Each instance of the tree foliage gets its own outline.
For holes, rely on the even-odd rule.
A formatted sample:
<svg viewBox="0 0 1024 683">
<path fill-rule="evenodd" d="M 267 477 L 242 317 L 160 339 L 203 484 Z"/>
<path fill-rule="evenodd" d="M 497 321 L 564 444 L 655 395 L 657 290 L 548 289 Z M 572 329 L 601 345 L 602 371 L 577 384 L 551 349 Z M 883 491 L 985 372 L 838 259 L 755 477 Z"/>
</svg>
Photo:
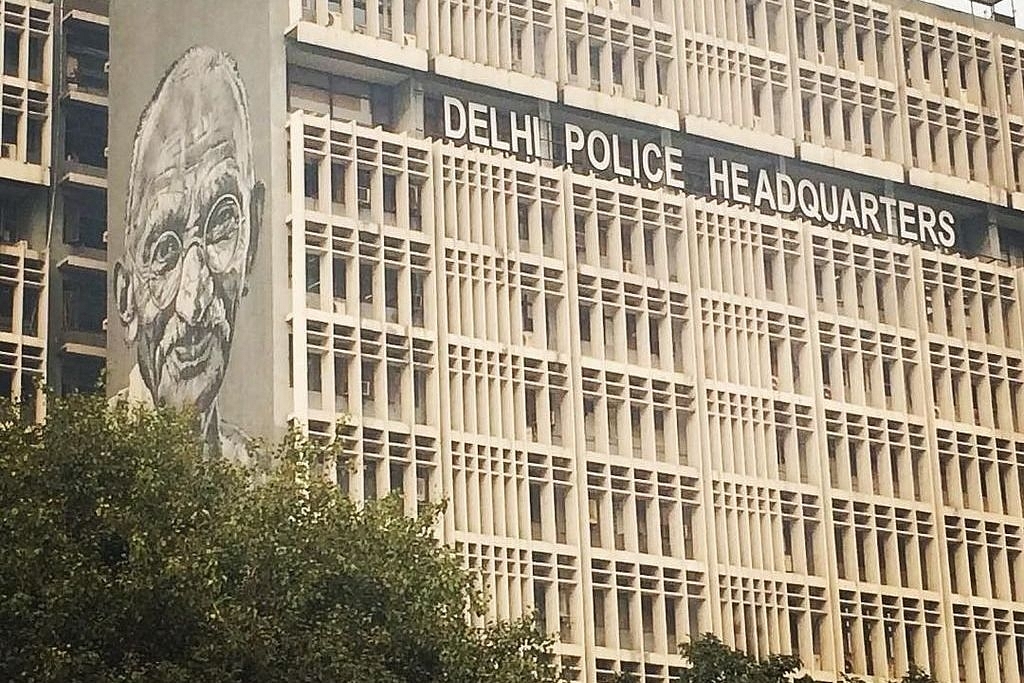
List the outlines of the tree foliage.
<svg viewBox="0 0 1024 683">
<path fill-rule="evenodd" d="M 901 678 L 891 681 L 891 683 L 939 683 L 938 679 L 936 678 L 925 669 L 917 665 L 912 663 L 905 674 Z M 841 679 L 841 683 L 865 683 L 864 679 L 849 673 L 844 673 Z"/>
<path fill-rule="evenodd" d="M 772 655 L 762 660 L 729 647 L 713 634 L 707 633 L 681 645 L 681 653 L 690 661 L 690 667 L 684 670 L 678 683 L 791 683 L 793 676 L 802 666 L 800 658 L 790 655 Z"/>
<path fill-rule="evenodd" d="M 317 477 L 304 476 L 306 462 L 323 453 L 294 436 L 268 454 L 280 467 L 262 475 L 206 457 L 187 416 L 85 398 L 51 401 L 45 426 L 23 426 L 10 406 L 0 416 L 0 680 L 34 682 L 270 683 L 279 681 L 509 683 L 558 681 L 548 643 L 527 620 L 481 626 L 486 602 L 456 557 L 434 539 L 437 509 L 410 520 L 393 500 L 358 508 Z"/>
<path fill-rule="evenodd" d="M 814 683 L 809 675 L 797 675 L 804 666 L 798 657 L 790 655 L 772 655 L 762 660 L 729 647 L 713 634 L 707 633 L 681 645 L 681 652 L 689 660 L 690 666 L 679 678 L 679 683 Z M 925 670 L 912 663 L 907 673 L 901 678 L 891 683 L 939 683 L 936 679 Z M 841 676 L 842 683 L 865 683 L 859 678 L 848 673 Z"/>
</svg>

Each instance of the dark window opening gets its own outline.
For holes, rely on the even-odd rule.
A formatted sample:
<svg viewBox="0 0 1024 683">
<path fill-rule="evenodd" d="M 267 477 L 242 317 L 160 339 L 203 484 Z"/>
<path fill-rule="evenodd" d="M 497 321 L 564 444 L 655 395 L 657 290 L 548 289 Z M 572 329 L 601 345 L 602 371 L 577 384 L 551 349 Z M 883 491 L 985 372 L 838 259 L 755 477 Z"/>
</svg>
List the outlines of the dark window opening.
<svg viewBox="0 0 1024 683">
<path fill-rule="evenodd" d="M 383 177 L 383 190 L 384 212 L 385 223 L 393 225 L 396 221 L 397 205 L 397 177 L 386 173 Z"/>
<path fill-rule="evenodd" d="M 424 302 L 425 274 L 418 272 L 413 272 L 410 279 L 412 319 L 413 325 L 419 326 L 423 326 L 425 322 L 425 307 Z"/>
<path fill-rule="evenodd" d="M 20 43 L 21 33 L 15 30 L 7 29 L 4 33 L 4 75 L 17 76 L 20 68 Z"/>
<path fill-rule="evenodd" d="M 63 283 L 64 327 L 67 332 L 74 333 L 103 334 L 103 322 L 106 316 L 106 282 L 103 274 L 82 273 L 73 277 L 65 277 Z"/>
<path fill-rule="evenodd" d="M 101 382 L 105 366 L 104 359 L 87 356 L 76 356 L 66 356 L 61 369 L 61 390 L 64 395 L 75 393 L 96 393 L 102 390 Z"/>
<path fill-rule="evenodd" d="M 107 214 L 105 197 L 102 192 L 82 191 L 74 191 L 65 195 L 64 210 L 64 240 L 67 245 L 101 249 L 106 249 L 106 234 Z"/>
<path fill-rule="evenodd" d="M 44 80 L 44 74 L 43 65 L 45 42 L 45 37 L 40 35 L 31 35 L 29 39 L 28 52 L 28 78 L 33 81 L 40 82 Z"/>
<path fill-rule="evenodd" d="M 40 290 L 33 287 L 26 287 L 24 293 L 22 323 L 22 334 L 32 336 L 37 336 L 39 331 L 38 328 L 40 296 Z"/>
<path fill-rule="evenodd" d="M 107 144 L 107 121 L 105 109 L 88 106 L 80 106 L 71 104 L 66 119 L 66 135 L 65 146 L 67 162 L 71 165 L 81 165 L 89 167 L 107 168 L 106 148 Z"/>
<path fill-rule="evenodd" d="M 332 292 L 333 298 L 342 300 L 347 298 L 347 265 L 344 259 L 336 256 L 332 260 Z"/>
<path fill-rule="evenodd" d="M 304 195 L 307 199 L 315 201 L 319 199 L 319 163 L 315 160 L 306 160 L 304 167 Z"/>
<path fill-rule="evenodd" d="M 13 332 L 14 285 L 4 283 L 0 283 L 0 331 L 9 332 Z"/>
</svg>

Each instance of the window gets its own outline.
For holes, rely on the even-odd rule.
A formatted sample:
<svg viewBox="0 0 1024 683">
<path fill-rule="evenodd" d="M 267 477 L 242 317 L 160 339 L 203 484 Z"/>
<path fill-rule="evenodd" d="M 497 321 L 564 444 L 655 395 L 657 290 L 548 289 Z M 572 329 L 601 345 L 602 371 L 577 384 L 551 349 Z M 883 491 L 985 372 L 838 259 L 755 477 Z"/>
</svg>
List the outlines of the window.
<svg viewBox="0 0 1024 683">
<path fill-rule="evenodd" d="M 375 395 L 375 371 L 374 362 L 365 360 L 362 364 L 362 374 L 361 391 L 364 401 L 369 402 L 373 402 Z"/>
<path fill-rule="evenodd" d="M 346 202 L 345 195 L 345 187 L 346 165 L 339 162 L 332 162 L 331 167 L 331 198 L 333 203 L 344 206 Z"/>
<path fill-rule="evenodd" d="M 364 500 L 373 500 L 377 498 L 377 462 L 370 460 L 364 460 L 363 485 Z"/>
<path fill-rule="evenodd" d="M 523 328 L 524 332 L 533 332 L 534 330 L 533 303 L 525 297 L 522 301 L 522 314 Z"/>
<path fill-rule="evenodd" d="M 672 504 L 663 501 L 660 505 L 660 526 L 661 554 L 668 557 L 673 555 L 671 530 Z"/>
<path fill-rule="evenodd" d="M 307 295 L 319 295 L 321 290 L 320 254 L 307 252 L 305 259 L 305 271 L 306 291 Z"/>
<path fill-rule="evenodd" d="M 529 485 L 529 501 L 531 532 L 531 538 L 534 540 L 543 540 L 542 527 L 542 516 L 541 485 L 532 481 Z"/>
<path fill-rule="evenodd" d="M 332 290 L 333 298 L 337 300 L 343 300 L 347 298 L 347 265 L 345 259 L 339 256 L 334 256 L 332 260 Z"/>
<path fill-rule="evenodd" d="M 45 41 L 45 36 L 32 34 L 34 35 L 30 35 L 28 49 L 28 78 L 33 81 L 40 82 L 44 81 L 44 73 L 43 64 Z"/>
<path fill-rule="evenodd" d="M 309 352 L 307 355 L 307 388 L 309 392 L 318 393 L 322 391 L 322 358 L 319 353 Z"/>
<path fill-rule="evenodd" d="M 353 0 L 353 21 L 356 31 L 365 32 L 367 21 L 367 17 L 366 0 Z"/>
<path fill-rule="evenodd" d="M 590 48 L 590 66 L 591 86 L 599 89 L 601 81 L 601 60 L 602 46 L 598 44 L 592 44 Z"/>
<path fill-rule="evenodd" d="M 398 294 L 399 288 L 399 271 L 395 268 L 385 268 L 385 303 L 387 320 L 390 322 L 398 322 L 398 314 L 399 298 Z"/>
<path fill-rule="evenodd" d="M 347 398 L 348 394 L 348 383 L 349 363 L 348 359 L 342 356 L 335 356 L 334 363 L 334 386 L 335 396 L 339 398 Z"/>
<path fill-rule="evenodd" d="M 394 224 L 396 219 L 397 209 L 397 177 L 390 174 L 384 174 L 383 179 L 383 194 L 385 221 L 389 224 Z"/>
<path fill-rule="evenodd" d="M 310 200 L 315 201 L 319 199 L 319 163 L 315 160 L 306 160 L 304 168 L 304 193 L 306 198 Z"/>
<path fill-rule="evenodd" d="M 20 44 L 21 32 L 9 29 L 4 31 L 4 75 L 17 76 L 20 69 Z"/>
<path fill-rule="evenodd" d="M 371 192 L 372 182 L 372 172 L 365 170 L 360 170 L 358 174 L 357 193 L 358 207 L 362 215 L 369 212 L 372 206 L 372 196 Z"/>
<path fill-rule="evenodd" d="M 425 311 L 424 292 L 424 288 L 425 274 L 418 272 L 413 272 L 410 278 L 411 306 L 412 312 L 412 321 L 414 325 L 421 326 L 424 324 Z"/>
<path fill-rule="evenodd" d="M 40 290 L 34 287 L 26 287 L 24 290 L 22 334 L 32 336 L 38 336 L 38 326 L 40 295 Z M 100 310 L 103 310 L 99 302 L 94 300 L 94 306 Z"/>
<path fill-rule="evenodd" d="M 427 424 L 427 370 L 416 367 L 413 374 L 413 391 L 415 418 L 416 424 Z"/>
<path fill-rule="evenodd" d="M 413 230 L 422 230 L 422 189 L 420 185 L 410 183 L 408 187 L 409 193 L 409 228 Z"/>
<path fill-rule="evenodd" d="M 359 287 L 360 300 L 364 307 L 368 305 L 372 308 L 374 296 L 373 285 L 373 265 L 364 263 L 360 265 L 360 289 Z"/>
<path fill-rule="evenodd" d="M 601 533 L 600 512 L 600 501 L 591 494 L 588 500 L 588 518 L 590 537 L 590 543 L 592 547 L 601 547 L 602 543 Z M 595 603 L 595 616 L 599 613 Z"/>
<path fill-rule="evenodd" d="M 579 56 L 579 44 L 578 40 L 570 39 L 567 45 L 567 49 L 569 57 L 569 70 L 570 76 L 574 78 L 578 76 L 579 70 L 578 62 Z"/>
<path fill-rule="evenodd" d="M 641 500 L 637 500 L 635 504 L 636 508 L 637 537 L 638 549 L 639 553 L 649 553 L 648 541 L 647 514 L 648 505 L 647 501 Z"/>
</svg>

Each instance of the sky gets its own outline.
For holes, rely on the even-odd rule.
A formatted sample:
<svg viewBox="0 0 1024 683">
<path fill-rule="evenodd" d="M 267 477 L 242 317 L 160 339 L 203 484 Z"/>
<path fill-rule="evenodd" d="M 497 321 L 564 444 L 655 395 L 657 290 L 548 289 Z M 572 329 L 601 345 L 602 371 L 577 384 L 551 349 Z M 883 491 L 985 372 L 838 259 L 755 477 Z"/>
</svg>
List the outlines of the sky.
<svg viewBox="0 0 1024 683">
<path fill-rule="evenodd" d="M 1000 0 L 994 7 L 1002 14 L 1010 14 L 1011 7 L 1015 10 L 1016 22 L 1018 26 L 1024 27 L 1024 0 Z M 945 6 L 965 11 L 970 11 L 971 4 L 970 0 L 925 0 L 933 4 Z M 983 5 L 980 1 L 976 0 L 973 4 L 979 14 L 988 12 L 988 8 Z"/>
</svg>

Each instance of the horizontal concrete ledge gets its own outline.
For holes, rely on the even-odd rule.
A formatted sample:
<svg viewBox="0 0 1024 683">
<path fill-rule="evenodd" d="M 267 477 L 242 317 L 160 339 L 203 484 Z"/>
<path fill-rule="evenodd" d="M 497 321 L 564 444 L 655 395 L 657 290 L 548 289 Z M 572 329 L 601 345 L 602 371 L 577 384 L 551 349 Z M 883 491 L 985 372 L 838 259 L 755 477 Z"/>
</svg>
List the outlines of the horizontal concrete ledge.
<svg viewBox="0 0 1024 683">
<path fill-rule="evenodd" d="M 109 26 L 109 18 L 100 14 L 80 9 L 72 9 L 64 14 L 63 21 L 78 21 L 105 26 Z"/>
<path fill-rule="evenodd" d="M 48 186 L 50 184 L 48 169 L 42 166 L 5 158 L 0 158 L 0 176 L 6 179 L 19 181 L 32 184 Z"/>
<path fill-rule="evenodd" d="M 684 129 L 686 133 L 732 144 L 782 156 L 793 157 L 795 153 L 795 148 L 792 140 L 783 136 L 742 128 L 734 125 L 698 116 L 685 116 L 684 121 Z"/>
<path fill-rule="evenodd" d="M 61 349 L 62 353 L 100 358 L 106 358 L 106 350 L 104 346 L 95 346 L 72 342 L 67 342 L 62 345 Z"/>
<path fill-rule="evenodd" d="M 108 97 L 104 95 L 84 91 L 69 87 L 65 94 L 68 100 L 74 102 L 104 108 L 108 107 Z"/>
<path fill-rule="evenodd" d="M 1006 190 L 989 186 L 983 183 L 972 181 L 931 172 L 917 168 L 912 168 L 909 172 L 908 182 L 912 185 L 952 195 L 965 197 L 983 202 L 1006 206 L 1008 198 Z"/>
<path fill-rule="evenodd" d="M 62 259 L 58 264 L 58 269 L 74 268 L 106 272 L 107 268 L 107 264 L 105 260 L 78 255 L 70 255 Z"/>
<path fill-rule="evenodd" d="M 627 120 L 676 131 L 680 130 L 679 112 L 675 109 L 653 105 L 603 93 L 572 85 L 565 85 L 562 92 L 565 105 Z"/>
<path fill-rule="evenodd" d="M 88 187 L 106 190 L 108 185 L 106 178 L 76 171 L 72 171 L 65 174 L 61 179 L 61 183 L 72 183 Z M 0 174 L 4 171 L 0 168 Z"/>
<path fill-rule="evenodd" d="M 802 160 L 831 167 L 845 171 L 852 172 L 863 176 L 889 180 L 899 183 L 904 183 L 904 167 L 896 162 L 877 159 L 846 151 L 805 142 L 800 145 L 799 154 Z"/>
<path fill-rule="evenodd" d="M 434 57 L 433 70 L 438 75 L 471 83 L 496 91 L 553 102 L 557 101 L 558 91 L 556 82 L 544 79 L 473 62 L 456 57 L 441 55 Z"/>
<path fill-rule="evenodd" d="M 403 45 L 393 41 L 381 38 L 368 36 L 357 32 L 346 31 L 337 27 L 323 26 L 309 22 L 299 22 L 292 32 L 296 41 L 306 44 L 360 57 L 383 62 L 417 71 L 427 71 L 429 62 L 426 50 L 413 46 Z"/>
</svg>

